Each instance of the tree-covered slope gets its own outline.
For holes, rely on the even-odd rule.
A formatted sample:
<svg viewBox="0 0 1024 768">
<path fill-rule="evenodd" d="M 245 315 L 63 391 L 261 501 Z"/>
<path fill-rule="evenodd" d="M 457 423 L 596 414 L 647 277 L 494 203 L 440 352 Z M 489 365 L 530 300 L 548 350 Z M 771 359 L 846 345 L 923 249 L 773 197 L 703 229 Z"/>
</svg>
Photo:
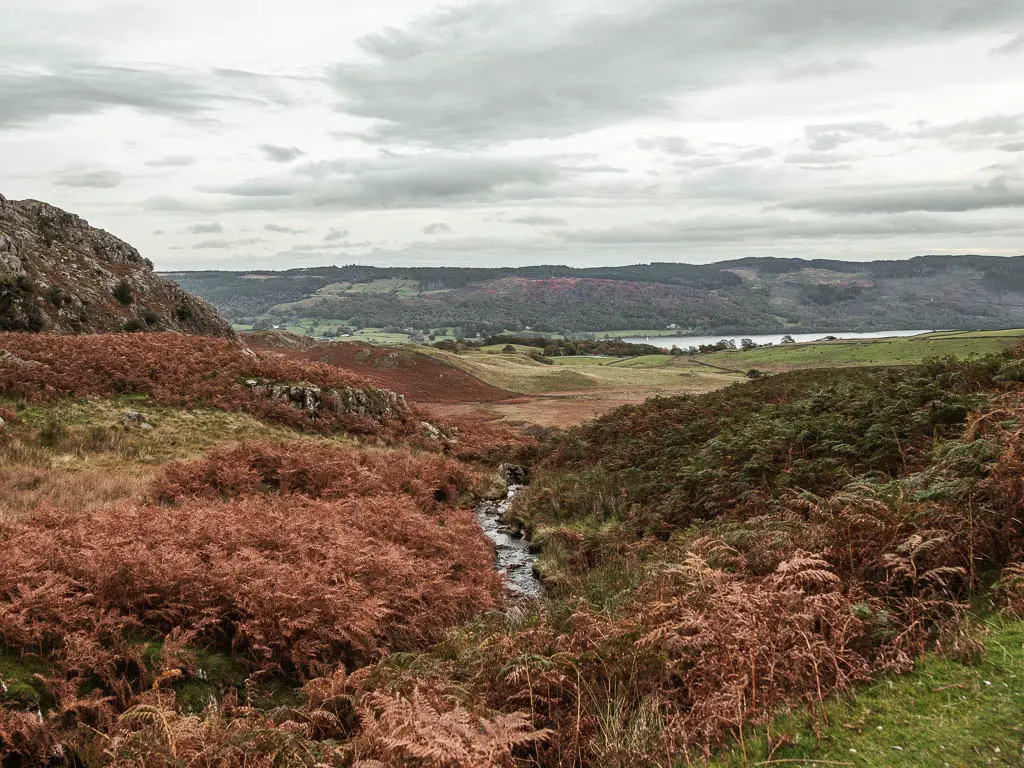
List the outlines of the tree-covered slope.
<svg viewBox="0 0 1024 768">
<path fill-rule="evenodd" d="M 927 256 L 906 261 L 854 262 L 784 259 L 747 259 L 710 265 L 659 264 L 581 269 L 562 267 L 532 267 L 512 269 L 332 267 L 274 272 L 192 272 L 171 274 L 183 287 L 209 300 L 236 322 L 286 323 L 299 317 L 332 320 L 358 327 L 395 327 L 421 330 L 448 327 L 488 333 L 526 329 L 574 332 L 663 328 L 672 325 L 694 333 L 745 333 L 777 331 L 860 331 L 905 328 L 978 328 L 1015 326 L 1024 322 L 1024 258 L 969 256 Z"/>
</svg>

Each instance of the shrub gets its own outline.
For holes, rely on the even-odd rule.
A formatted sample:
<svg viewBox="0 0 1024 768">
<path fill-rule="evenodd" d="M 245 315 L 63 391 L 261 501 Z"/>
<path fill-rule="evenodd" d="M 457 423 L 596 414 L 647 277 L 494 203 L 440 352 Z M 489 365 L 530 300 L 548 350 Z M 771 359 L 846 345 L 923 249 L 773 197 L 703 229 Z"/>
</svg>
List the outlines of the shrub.
<svg viewBox="0 0 1024 768">
<path fill-rule="evenodd" d="M 168 465 L 154 486 L 153 497 L 162 504 L 203 497 L 232 498 L 270 493 L 299 494 L 317 499 L 340 499 L 354 496 L 402 493 L 411 496 L 422 509 L 436 510 L 439 506 L 453 504 L 468 488 L 475 477 L 459 462 L 437 456 L 414 456 L 407 451 L 375 451 L 349 446 L 294 441 L 279 444 L 251 443 L 217 449 L 200 460 L 176 462 Z"/>
<path fill-rule="evenodd" d="M 42 512 L 29 523 L 10 527 L 4 534 L 4 557 L 0 567 L 0 598 L 6 607 L 0 618 L 0 641 L 6 649 L 41 652 L 61 668 L 97 675 L 115 689 L 121 685 L 117 659 L 131 660 L 133 650 L 125 642 L 129 634 L 160 640 L 173 632 L 186 633 L 196 644 L 235 652 L 255 668 L 313 677 L 342 663 L 364 663 L 387 648 L 411 649 L 437 639 L 449 627 L 495 604 L 501 585 L 492 565 L 492 552 L 469 510 L 439 510 L 427 515 L 405 494 L 385 494 L 331 501 L 296 498 L 287 505 L 265 498 L 156 507 L 113 506 L 90 513 Z"/>
<path fill-rule="evenodd" d="M 130 306 L 134 301 L 134 294 L 130 284 L 124 279 L 117 282 L 113 290 L 113 294 L 116 300 L 123 306 Z"/>
<path fill-rule="evenodd" d="M 44 298 L 51 304 L 56 307 L 61 308 L 71 303 L 71 299 L 63 290 L 56 286 L 49 286 L 44 293 Z"/>
</svg>

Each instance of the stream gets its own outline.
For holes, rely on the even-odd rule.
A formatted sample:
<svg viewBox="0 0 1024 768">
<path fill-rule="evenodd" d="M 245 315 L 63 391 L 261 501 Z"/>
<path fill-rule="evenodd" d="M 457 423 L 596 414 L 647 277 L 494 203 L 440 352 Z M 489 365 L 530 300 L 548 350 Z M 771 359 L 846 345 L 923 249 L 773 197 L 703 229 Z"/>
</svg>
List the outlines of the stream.
<svg viewBox="0 0 1024 768">
<path fill-rule="evenodd" d="M 509 591 L 516 598 L 527 599 L 540 597 L 544 589 L 534 571 L 537 555 L 531 552 L 529 543 L 519 532 L 505 524 L 502 519 L 510 507 L 516 496 L 525 486 L 510 484 L 505 498 L 500 501 L 482 501 L 477 505 L 476 514 L 479 523 L 485 534 L 495 544 L 497 569 L 502 576 Z"/>
</svg>

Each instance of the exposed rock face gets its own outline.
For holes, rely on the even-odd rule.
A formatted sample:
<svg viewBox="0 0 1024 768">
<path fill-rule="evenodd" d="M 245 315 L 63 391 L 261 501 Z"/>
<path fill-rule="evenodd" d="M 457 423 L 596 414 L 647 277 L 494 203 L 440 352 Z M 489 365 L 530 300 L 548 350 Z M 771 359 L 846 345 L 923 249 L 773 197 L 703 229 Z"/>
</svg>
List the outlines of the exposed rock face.
<svg viewBox="0 0 1024 768">
<path fill-rule="evenodd" d="M 231 327 L 212 306 L 182 290 L 176 283 L 154 274 L 152 262 L 142 257 L 136 249 L 105 231 L 91 227 L 84 219 L 47 204 L 35 201 L 8 201 L 0 194 L 0 331 L 111 332 L 126 330 L 161 330 L 233 338 Z"/>
<path fill-rule="evenodd" d="M 325 390 L 310 384 L 286 384 L 250 379 L 244 382 L 247 387 L 264 393 L 273 398 L 287 401 L 314 418 L 324 409 L 339 413 L 353 414 L 376 420 L 405 415 L 409 409 L 406 400 L 402 395 L 387 390 L 377 389 L 366 390 L 354 388 L 332 389 Z"/>
</svg>

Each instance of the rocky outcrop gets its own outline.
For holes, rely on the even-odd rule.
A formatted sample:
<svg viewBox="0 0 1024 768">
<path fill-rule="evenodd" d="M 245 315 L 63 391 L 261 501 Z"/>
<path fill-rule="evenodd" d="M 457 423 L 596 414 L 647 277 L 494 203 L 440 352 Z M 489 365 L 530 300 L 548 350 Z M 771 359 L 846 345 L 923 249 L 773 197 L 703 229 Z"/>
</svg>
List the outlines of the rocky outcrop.
<svg viewBox="0 0 1024 768">
<path fill-rule="evenodd" d="M 0 194 L 0 331 L 51 331 L 65 333 L 133 331 L 175 331 L 209 336 L 234 337 L 230 326 L 211 305 L 185 292 L 175 282 L 155 275 L 152 263 L 141 256 L 135 248 L 105 231 L 91 227 L 83 218 L 38 201 L 8 201 Z"/>
<path fill-rule="evenodd" d="M 378 421 L 393 417 L 406 416 L 409 410 L 405 397 L 389 390 L 348 388 L 334 389 L 323 389 L 307 383 L 286 384 L 247 378 L 244 383 L 248 387 L 275 399 L 287 401 L 313 418 L 325 411 L 342 414 L 352 414 Z"/>
</svg>

